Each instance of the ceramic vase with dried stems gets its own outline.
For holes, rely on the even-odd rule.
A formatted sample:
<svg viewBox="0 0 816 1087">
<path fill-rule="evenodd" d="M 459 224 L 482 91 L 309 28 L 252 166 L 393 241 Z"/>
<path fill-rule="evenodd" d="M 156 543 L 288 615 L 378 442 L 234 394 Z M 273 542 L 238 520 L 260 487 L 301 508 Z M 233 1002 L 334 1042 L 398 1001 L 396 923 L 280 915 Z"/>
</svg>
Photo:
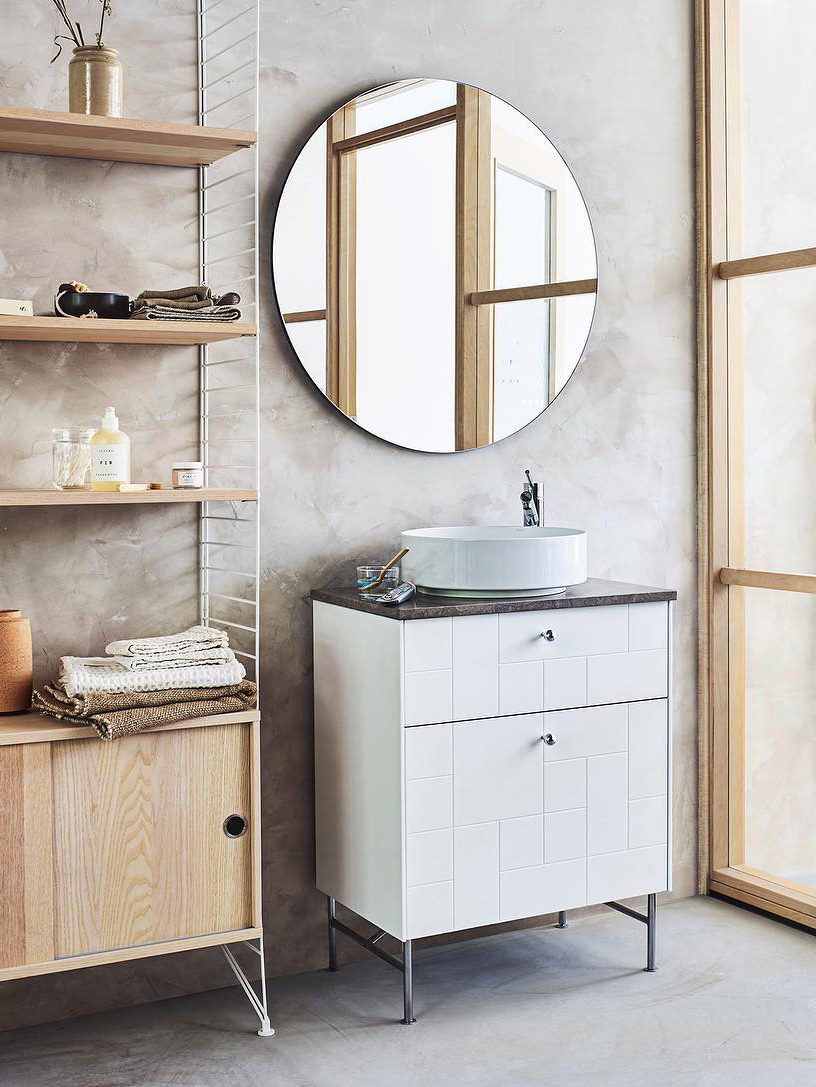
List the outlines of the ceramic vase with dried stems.
<svg viewBox="0 0 816 1087">
<path fill-rule="evenodd" d="M 75 47 L 69 66 L 69 109 L 71 113 L 116 117 L 122 117 L 123 101 L 123 73 L 117 50 L 109 47 Z"/>
</svg>

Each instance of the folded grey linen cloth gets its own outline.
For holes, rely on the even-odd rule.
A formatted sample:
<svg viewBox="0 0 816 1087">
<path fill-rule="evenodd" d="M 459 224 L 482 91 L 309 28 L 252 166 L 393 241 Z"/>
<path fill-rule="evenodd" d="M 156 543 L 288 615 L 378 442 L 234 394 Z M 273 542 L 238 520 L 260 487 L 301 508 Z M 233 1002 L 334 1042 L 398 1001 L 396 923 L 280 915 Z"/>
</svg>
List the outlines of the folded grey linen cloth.
<svg viewBox="0 0 816 1087">
<path fill-rule="evenodd" d="M 134 301 L 134 308 L 148 308 L 165 307 L 188 311 L 192 311 L 210 308 L 215 304 L 213 299 L 199 300 L 196 298 L 173 299 L 165 297 L 161 297 L 153 299 L 145 299 L 141 298 Z"/>
<path fill-rule="evenodd" d="M 130 319 L 137 320 L 182 320 L 222 322 L 236 321 L 241 319 L 241 310 L 235 305 L 211 305 L 206 308 L 196 309 L 181 309 L 174 306 L 159 305 L 151 306 L 144 305 L 134 309 L 130 315 Z"/>
<path fill-rule="evenodd" d="M 162 290 L 149 290 L 141 292 L 133 301 L 136 306 L 144 302 L 159 300 L 171 302 L 176 301 L 187 301 L 212 302 L 212 291 L 207 285 L 202 284 L 179 288 Z"/>
<path fill-rule="evenodd" d="M 120 693 L 100 692 L 72 697 L 55 683 L 33 691 L 32 708 L 48 716 L 80 725 L 92 725 L 103 740 L 110 740 L 193 718 L 240 711 L 253 708 L 257 700 L 257 686 L 246 679 L 237 684 L 218 687 L 156 691 L 133 691 Z"/>
</svg>

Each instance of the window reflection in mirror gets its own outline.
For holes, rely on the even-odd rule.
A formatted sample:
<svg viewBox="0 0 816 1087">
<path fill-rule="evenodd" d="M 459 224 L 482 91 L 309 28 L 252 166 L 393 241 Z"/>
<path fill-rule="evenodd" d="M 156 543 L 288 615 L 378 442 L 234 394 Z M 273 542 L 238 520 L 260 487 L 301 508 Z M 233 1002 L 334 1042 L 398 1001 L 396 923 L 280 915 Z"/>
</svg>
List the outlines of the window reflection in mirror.
<svg viewBox="0 0 816 1087">
<path fill-rule="evenodd" d="M 580 192 L 564 160 L 541 132 L 513 107 L 475 88 L 439 80 L 410 80 L 366 92 L 334 113 L 307 142 L 293 166 L 280 200 L 273 240 L 273 269 L 278 302 L 292 346 L 313 382 L 343 412 L 367 430 L 397 445 L 446 453 L 485 445 L 510 435 L 539 415 L 562 389 L 583 352 L 594 312 L 597 269 L 592 227 Z"/>
</svg>

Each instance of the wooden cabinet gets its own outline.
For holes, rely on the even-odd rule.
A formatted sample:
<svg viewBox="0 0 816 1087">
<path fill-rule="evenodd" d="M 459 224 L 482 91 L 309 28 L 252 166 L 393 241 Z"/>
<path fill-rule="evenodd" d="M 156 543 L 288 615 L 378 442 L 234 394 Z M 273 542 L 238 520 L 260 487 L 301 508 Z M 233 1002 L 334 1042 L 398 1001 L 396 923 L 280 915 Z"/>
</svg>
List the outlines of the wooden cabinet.
<svg viewBox="0 0 816 1087">
<path fill-rule="evenodd" d="M 0 723 L 0 793 L 6 801 L 0 832 L 0 979 L 260 937 L 259 897 L 258 714 L 251 712 L 207 718 L 106 743 L 70 726 L 44 725 L 40 737 L 34 715 L 24 742 L 7 742 L 21 736 Z"/>
<path fill-rule="evenodd" d="M 315 697 L 318 888 L 402 941 L 665 890 L 670 887 L 670 598 L 632 601 L 629 593 L 624 601 L 596 606 L 502 607 L 502 613 L 396 619 L 325 601 L 315 602 Z"/>
</svg>

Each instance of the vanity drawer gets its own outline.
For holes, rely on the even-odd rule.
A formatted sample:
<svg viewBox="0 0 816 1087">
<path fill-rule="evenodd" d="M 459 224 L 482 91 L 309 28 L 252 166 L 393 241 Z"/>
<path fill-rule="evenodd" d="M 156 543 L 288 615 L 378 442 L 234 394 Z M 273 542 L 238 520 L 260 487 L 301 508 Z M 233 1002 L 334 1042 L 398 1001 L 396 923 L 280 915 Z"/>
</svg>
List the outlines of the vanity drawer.
<svg viewBox="0 0 816 1087">
<path fill-rule="evenodd" d="M 580 657 L 604 653 L 626 652 L 629 647 L 629 625 L 628 606 L 612 606 L 511 613 L 499 616 L 499 655 L 501 663 L 546 660 L 559 658 Z"/>
<path fill-rule="evenodd" d="M 414 621 L 404 623 L 404 722 L 407 726 L 490 718 L 663 698 L 668 694 L 668 605 L 664 602 L 592 607 Z"/>
</svg>

